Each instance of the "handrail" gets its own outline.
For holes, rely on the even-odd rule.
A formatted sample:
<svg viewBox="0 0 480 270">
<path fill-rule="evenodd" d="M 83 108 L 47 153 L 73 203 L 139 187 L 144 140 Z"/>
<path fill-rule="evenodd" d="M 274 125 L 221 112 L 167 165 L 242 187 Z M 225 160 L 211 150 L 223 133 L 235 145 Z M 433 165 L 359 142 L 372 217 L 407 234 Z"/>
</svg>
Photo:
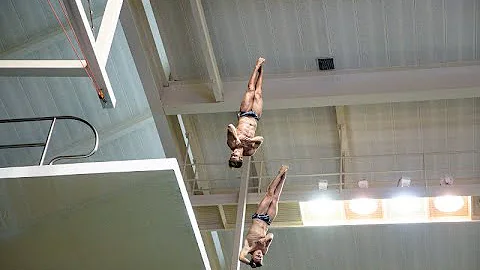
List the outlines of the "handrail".
<svg viewBox="0 0 480 270">
<path fill-rule="evenodd" d="M 322 157 L 294 158 L 280 158 L 264 160 L 252 160 L 251 163 L 279 162 L 286 161 L 311 161 L 334 160 L 347 160 L 369 158 L 392 157 L 401 157 L 416 156 L 419 158 L 423 158 L 424 156 L 445 155 L 470 154 L 480 154 L 480 150 L 465 150 L 461 151 L 446 151 L 424 152 L 415 152 L 395 153 L 381 154 L 359 155 L 340 156 Z M 186 163 L 187 166 L 197 165 L 198 166 L 228 166 L 226 161 L 224 162 L 196 163 Z"/>
<path fill-rule="evenodd" d="M 312 181 L 318 182 L 312 178 L 328 177 L 328 186 L 338 186 L 339 193 L 350 184 L 357 185 L 355 181 L 364 179 L 374 184 L 378 182 L 383 184 L 382 178 L 393 180 L 397 183 L 400 176 L 415 178 L 415 184 L 423 185 L 427 189 L 432 185 L 438 184 L 439 178 L 431 179 L 430 173 L 435 172 L 455 177 L 456 171 L 468 169 L 472 176 L 477 177 L 480 170 L 476 169 L 472 171 L 469 166 L 452 168 L 450 160 L 448 163 L 448 169 L 432 167 L 427 161 L 437 155 L 443 156 L 471 154 L 480 154 L 480 150 L 466 150 L 462 151 L 443 151 L 412 153 L 413 152 L 370 155 L 364 155 L 329 157 L 293 158 L 258 160 L 249 161 L 257 166 L 256 174 L 249 177 L 252 180 L 258 180 L 256 184 L 250 188 L 259 188 L 258 192 L 261 192 L 260 188 L 265 187 L 261 184 L 266 179 L 271 179 L 275 177 L 275 174 L 269 175 L 275 171 L 267 171 L 266 166 L 273 162 L 286 161 L 309 162 L 308 164 L 319 164 L 323 161 L 328 160 L 340 162 L 336 167 L 331 166 L 322 168 L 312 166 L 310 173 L 306 174 L 295 173 L 294 165 L 290 165 L 289 177 L 307 178 L 304 182 Z M 235 184 L 240 177 L 239 175 L 232 175 L 228 170 L 225 162 L 199 163 L 185 163 L 184 166 L 206 166 L 206 171 L 200 175 L 189 176 L 191 177 L 184 176 L 184 180 L 192 186 L 196 187 L 198 183 L 208 183 L 199 188 L 195 188 L 190 192 L 205 190 L 214 183 L 220 185 L 219 190 L 226 190 L 238 188 Z M 349 171 L 343 171 L 340 166 L 342 162 L 357 159 L 377 158 L 378 157 L 390 157 L 394 158 L 390 167 L 381 169 L 376 167 L 365 170 L 351 167 Z M 223 166 L 225 171 L 225 176 L 208 174 L 208 166 Z M 402 159 L 409 157 L 415 157 L 409 161 L 414 161 L 415 166 L 408 165 L 409 170 L 404 170 L 398 167 Z M 333 176 L 339 176 L 340 181 L 333 181 Z M 374 162 L 374 160 L 365 160 L 365 163 L 369 163 Z M 312 185 L 318 189 L 317 184 Z M 347 181 L 342 177 L 348 177 Z M 298 187 L 297 183 L 292 187 Z"/>
<path fill-rule="evenodd" d="M 87 121 L 81 118 L 73 116 L 50 116 L 48 117 L 19 118 L 15 119 L 0 119 L 0 124 L 5 123 L 33 122 L 44 121 L 52 120 L 50 127 L 45 143 L 34 143 L 20 144 L 0 145 L 0 149 L 17 148 L 40 147 L 44 147 L 40 161 L 38 166 L 43 166 L 46 155 L 53 131 L 57 120 L 73 120 L 81 122 L 87 125 L 92 131 L 94 135 L 95 143 L 94 147 L 90 152 L 86 154 L 70 155 L 58 156 L 53 158 L 47 165 L 52 165 L 56 162 L 60 160 L 67 159 L 76 159 L 87 158 L 91 156 L 98 150 L 99 140 L 99 136 L 96 128 Z"/>
</svg>

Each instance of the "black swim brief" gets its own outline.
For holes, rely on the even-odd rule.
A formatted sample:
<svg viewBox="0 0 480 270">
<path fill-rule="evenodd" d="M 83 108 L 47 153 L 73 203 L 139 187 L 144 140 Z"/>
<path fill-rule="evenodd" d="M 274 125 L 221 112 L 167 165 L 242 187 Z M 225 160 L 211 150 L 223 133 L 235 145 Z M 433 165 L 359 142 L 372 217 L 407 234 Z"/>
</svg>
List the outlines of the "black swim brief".
<svg viewBox="0 0 480 270">
<path fill-rule="evenodd" d="M 258 219 L 263 221 L 268 224 L 266 225 L 271 225 L 271 220 L 269 215 L 267 214 L 258 214 L 256 213 L 252 215 L 252 219 Z"/>
<path fill-rule="evenodd" d="M 255 111 L 248 111 L 246 112 L 238 112 L 238 118 L 243 117 L 251 117 L 257 120 L 258 122 L 260 118 Z"/>
</svg>

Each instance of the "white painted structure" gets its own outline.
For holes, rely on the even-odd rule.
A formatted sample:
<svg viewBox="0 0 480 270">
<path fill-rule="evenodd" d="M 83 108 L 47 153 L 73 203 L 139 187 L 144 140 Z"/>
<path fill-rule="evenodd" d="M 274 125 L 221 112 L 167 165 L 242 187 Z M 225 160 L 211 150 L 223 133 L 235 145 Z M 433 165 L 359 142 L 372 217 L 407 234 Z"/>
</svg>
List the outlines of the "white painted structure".
<svg viewBox="0 0 480 270">
<path fill-rule="evenodd" d="M 139 185 L 145 181 L 151 188 L 158 189 L 178 197 L 180 201 L 175 202 L 169 201 L 163 201 L 162 206 L 171 205 L 164 209 L 165 213 L 159 213 L 159 217 L 162 221 L 162 228 L 171 231 L 162 236 L 165 242 L 172 241 L 181 241 L 185 253 L 195 258 L 184 258 L 183 262 L 175 262 L 179 265 L 198 264 L 200 262 L 206 270 L 211 270 L 204 245 L 187 191 L 177 161 L 173 159 L 153 159 L 149 160 L 72 164 L 48 166 L 20 167 L 4 168 L 0 169 L 0 182 L 4 188 L 9 186 L 11 181 L 22 181 L 37 182 L 45 186 L 64 181 L 64 186 L 74 182 L 78 183 L 90 179 L 96 179 L 99 183 L 102 178 L 114 186 L 114 181 L 128 181 L 130 185 Z M 170 252 L 181 252 L 177 250 L 156 250 L 158 258 L 166 265 L 174 266 Z M 11 245 L 16 246 L 14 235 L 7 246 L 0 244 L 0 249 L 7 249 Z M 173 224 L 171 221 L 180 222 L 184 219 L 188 220 L 189 224 Z M 9 219 L 6 226 L 12 226 L 17 223 Z M 184 209 L 184 211 L 173 211 L 168 209 Z M 19 200 L 12 196 L 12 201 Z M 23 264 L 13 259 L 14 263 Z M 37 201 L 37 205 L 45 203 Z M 127 214 L 124 218 L 128 220 Z M 121 238 L 122 234 L 117 236 Z"/>
<path fill-rule="evenodd" d="M 477 75 L 480 71 L 478 63 L 467 64 L 439 65 L 423 68 L 395 68 L 371 70 L 316 72 L 297 74 L 273 75 L 266 75 L 264 82 L 264 97 L 266 101 L 264 105 L 264 110 L 319 107 L 327 106 L 369 104 L 396 102 L 405 102 L 459 98 L 480 97 L 480 79 Z M 165 91 L 164 100 L 166 114 L 191 114 L 229 112 L 238 110 L 239 102 L 247 86 L 247 78 L 239 80 L 224 81 L 224 102 L 217 103 L 206 95 L 208 88 L 206 84 L 198 84 L 174 83 Z"/>
</svg>

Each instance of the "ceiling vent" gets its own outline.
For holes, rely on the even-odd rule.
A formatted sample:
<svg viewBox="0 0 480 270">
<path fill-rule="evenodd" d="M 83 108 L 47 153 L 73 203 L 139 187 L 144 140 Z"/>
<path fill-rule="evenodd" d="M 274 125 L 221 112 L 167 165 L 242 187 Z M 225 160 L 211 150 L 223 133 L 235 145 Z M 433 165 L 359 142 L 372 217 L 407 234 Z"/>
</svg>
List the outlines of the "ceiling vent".
<svg viewBox="0 0 480 270">
<path fill-rule="evenodd" d="M 319 70 L 332 70 L 336 67 L 334 67 L 334 62 L 333 58 L 329 57 L 325 57 L 327 58 L 319 58 L 317 59 Z"/>
</svg>

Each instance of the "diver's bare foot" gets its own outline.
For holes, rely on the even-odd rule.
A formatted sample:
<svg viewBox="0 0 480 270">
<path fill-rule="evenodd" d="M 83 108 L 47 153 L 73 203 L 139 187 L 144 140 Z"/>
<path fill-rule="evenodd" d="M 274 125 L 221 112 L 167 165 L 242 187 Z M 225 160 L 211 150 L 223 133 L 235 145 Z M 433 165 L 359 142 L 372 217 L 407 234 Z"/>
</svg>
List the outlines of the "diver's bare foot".
<svg viewBox="0 0 480 270">
<path fill-rule="evenodd" d="M 257 59 L 256 66 L 258 67 L 262 66 L 265 61 L 265 60 L 266 59 L 261 57 Z"/>
<path fill-rule="evenodd" d="M 287 171 L 288 171 L 289 167 L 286 165 L 282 165 L 279 171 L 281 172 L 279 173 L 283 173 Z"/>
</svg>

